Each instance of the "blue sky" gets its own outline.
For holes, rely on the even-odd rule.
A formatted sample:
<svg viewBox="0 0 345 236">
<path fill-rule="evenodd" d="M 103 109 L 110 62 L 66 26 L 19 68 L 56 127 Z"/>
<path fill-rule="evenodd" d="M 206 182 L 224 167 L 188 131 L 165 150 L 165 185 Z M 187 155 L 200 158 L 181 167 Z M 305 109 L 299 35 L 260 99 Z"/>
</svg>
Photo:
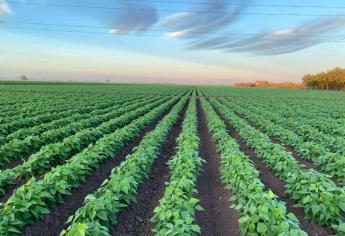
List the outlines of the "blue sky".
<svg viewBox="0 0 345 236">
<path fill-rule="evenodd" d="M 147 83 L 172 83 L 231 84 L 236 82 L 260 80 L 281 81 L 300 81 L 304 74 L 317 72 L 337 66 L 344 66 L 345 52 L 345 3 L 339 0 L 322 1 L 242 0 L 145 0 L 141 1 L 123 0 L 68 0 L 0 0 L 0 79 L 15 79 L 24 73 L 30 78 L 39 80 L 100 81 Z"/>
</svg>

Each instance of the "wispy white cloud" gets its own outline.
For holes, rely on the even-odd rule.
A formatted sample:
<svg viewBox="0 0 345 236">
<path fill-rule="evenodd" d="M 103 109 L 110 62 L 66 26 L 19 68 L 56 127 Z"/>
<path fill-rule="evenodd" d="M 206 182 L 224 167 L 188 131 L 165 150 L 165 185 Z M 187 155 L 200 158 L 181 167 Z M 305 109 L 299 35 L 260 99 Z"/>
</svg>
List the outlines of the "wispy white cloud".
<svg viewBox="0 0 345 236">
<path fill-rule="evenodd" d="M 187 31 L 175 31 L 173 32 L 169 32 L 164 34 L 164 37 L 172 39 L 176 39 L 183 38 L 190 33 Z"/>
<path fill-rule="evenodd" d="M 118 2 L 125 10 L 116 15 L 113 15 L 110 23 L 112 29 L 110 32 L 114 34 L 119 36 L 124 35 L 131 33 L 142 33 L 148 30 L 151 26 L 157 22 L 158 18 L 158 14 L 156 9 L 153 5 L 137 2 L 132 2 L 125 0 L 118 0 Z M 140 9 L 146 9 L 144 10 L 137 10 Z"/>
<path fill-rule="evenodd" d="M 234 3 L 238 2 L 238 4 L 234 4 L 229 7 L 224 7 L 230 2 L 227 0 L 208 0 L 207 3 L 203 7 L 197 8 L 187 12 L 182 12 L 171 15 L 162 20 L 162 21 L 159 23 L 169 31 L 171 31 L 170 35 L 178 35 L 179 38 L 192 38 L 197 37 L 211 33 L 222 29 L 237 20 L 253 0 L 235 0 Z"/>
<path fill-rule="evenodd" d="M 195 14 L 191 12 L 181 12 L 168 16 L 161 21 L 160 24 L 163 25 L 169 25 L 176 24 L 183 20 L 187 19 Z"/>
<path fill-rule="evenodd" d="M 231 52 L 250 52 L 263 55 L 271 55 L 284 54 L 304 49 L 325 42 L 330 41 L 330 38 L 322 36 L 323 34 L 335 31 L 345 27 L 345 17 L 336 17 L 305 23 L 294 28 L 261 33 L 247 39 L 237 40 L 233 38 L 219 37 L 206 40 L 196 40 L 188 45 L 188 49 L 200 49 L 221 50 Z"/>
<path fill-rule="evenodd" d="M 7 16 L 13 13 L 12 12 L 12 11 L 10 7 L 6 1 L 4 0 L 0 0 L 0 16 Z"/>
</svg>

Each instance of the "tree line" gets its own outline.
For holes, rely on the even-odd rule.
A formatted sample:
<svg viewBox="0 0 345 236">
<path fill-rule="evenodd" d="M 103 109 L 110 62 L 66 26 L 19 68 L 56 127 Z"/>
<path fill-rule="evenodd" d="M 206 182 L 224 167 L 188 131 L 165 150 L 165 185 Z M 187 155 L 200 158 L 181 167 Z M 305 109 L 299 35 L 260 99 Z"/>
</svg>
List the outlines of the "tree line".
<svg viewBox="0 0 345 236">
<path fill-rule="evenodd" d="M 299 83 L 287 82 L 276 83 L 267 81 L 254 81 L 256 82 L 243 83 L 239 83 L 235 84 L 235 87 L 245 87 L 264 88 L 273 88 L 280 89 L 278 88 L 293 89 L 298 89 L 305 88 L 303 84 Z"/>
<path fill-rule="evenodd" d="M 345 69 L 343 69 L 338 67 L 328 71 L 315 74 L 308 74 L 303 77 L 303 83 L 307 88 L 311 89 L 332 90 L 345 90 Z"/>
</svg>

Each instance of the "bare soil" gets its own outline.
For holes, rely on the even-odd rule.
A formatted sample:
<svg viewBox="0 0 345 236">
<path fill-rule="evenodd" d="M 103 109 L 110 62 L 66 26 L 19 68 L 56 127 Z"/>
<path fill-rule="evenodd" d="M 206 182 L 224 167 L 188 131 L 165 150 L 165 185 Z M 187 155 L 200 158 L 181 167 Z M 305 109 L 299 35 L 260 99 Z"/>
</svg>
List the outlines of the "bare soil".
<svg viewBox="0 0 345 236">
<path fill-rule="evenodd" d="M 118 223 L 111 231 L 111 235 L 122 236 L 132 236 L 136 235 L 145 236 L 153 236 L 152 232 L 153 226 L 150 221 L 151 217 L 152 217 L 154 208 L 158 205 L 160 200 L 164 193 L 165 187 L 165 183 L 169 181 L 169 171 L 167 161 L 171 159 L 176 152 L 177 138 L 182 129 L 182 124 L 184 115 L 181 115 L 173 129 L 169 134 L 165 143 L 161 149 L 159 156 L 156 159 L 150 172 L 149 179 L 139 186 L 137 198 L 137 202 L 130 205 L 118 216 Z M 182 114 L 185 114 L 185 108 Z"/>
<path fill-rule="evenodd" d="M 198 101 L 198 117 L 199 123 L 198 130 L 200 139 L 200 147 L 199 151 L 200 155 L 207 163 L 204 163 L 202 172 L 201 172 L 197 182 L 198 197 L 200 200 L 201 205 L 204 209 L 204 211 L 197 212 L 196 216 L 197 220 L 197 224 L 201 227 L 201 236 L 217 236 L 240 235 L 240 232 L 238 220 L 238 216 L 235 210 L 229 207 L 231 204 L 229 200 L 231 196 L 230 192 L 224 188 L 220 181 L 220 158 L 217 152 L 215 143 L 208 131 L 206 119 L 201 107 L 199 99 Z"/>
</svg>

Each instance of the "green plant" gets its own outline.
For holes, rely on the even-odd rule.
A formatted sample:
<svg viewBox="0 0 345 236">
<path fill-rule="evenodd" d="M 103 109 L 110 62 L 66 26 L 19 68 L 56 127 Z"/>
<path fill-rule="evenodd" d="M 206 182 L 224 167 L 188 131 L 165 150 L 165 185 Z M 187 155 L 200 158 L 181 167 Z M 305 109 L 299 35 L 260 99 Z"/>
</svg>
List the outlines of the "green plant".
<svg viewBox="0 0 345 236">
<path fill-rule="evenodd" d="M 126 160 L 119 166 L 113 169 L 110 176 L 97 191 L 85 199 L 85 204 L 80 208 L 76 212 L 68 221 L 72 225 L 65 231 L 60 234 L 73 236 L 82 226 L 85 235 L 94 235 L 92 233 L 109 235 L 108 228 L 116 223 L 117 214 L 135 200 L 139 184 L 147 179 L 152 166 L 168 134 L 176 122 L 187 100 L 186 96 L 173 108 L 169 114 L 164 117 L 160 123 L 156 126 L 154 130 L 145 135 L 145 136 L 133 153 L 126 157 Z"/>
<path fill-rule="evenodd" d="M 221 180 L 225 187 L 231 191 L 233 195 L 230 201 L 234 202 L 233 206 L 240 215 L 239 222 L 242 235 L 302 235 L 308 235 L 299 228 L 299 222 L 293 214 L 287 212 L 284 202 L 278 200 L 276 195 L 270 190 L 266 191 L 264 185 L 259 178 L 259 173 L 247 156 L 240 151 L 239 146 L 235 140 L 228 135 L 224 122 L 219 118 L 214 110 L 206 100 L 202 97 L 201 101 L 208 123 L 208 128 L 214 139 L 221 158 Z"/>
<path fill-rule="evenodd" d="M 155 235 L 163 236 L 174 235 L 198 235 L 202 232 L 200 228 L 195 222 L 195 212 L 202 210 L 198 200 L 195 196 L 196 190 L 196 180 L 203 161 L 199 156 L 198 152 L 199 146 L 199 139 L 197 129 L 196 102 L 194 96 L 187 109 L 182 131 L 177 140 L 178 144 L 176 155 L 169 161 L 170 176 L 170 180 L 166 187 L 164 194 L 158 205 L 154 210 L 154 214 L 151 220 L 155 225 L 153 231 Z"/>
<path fill-rule="evenodd" d="M 52 209 L 57 204 L 63 202 L 64 196 L 71 194 L 71 190 L 79 186 L 85 181 L 87 176 L 91 174 L 91 170 L 97 168 L 106 159 L 111 158 L 136 136 L 143 129 L 163 112 L 170 108 L 180 97 L 174 97 L 137 119 L 133 121 L 128 125 L 109 134 L 100 139 L 93 145 L 91 145 L 76 155 L 68 162 L 55 168 L 44 176 L 41 180 L 32 179 L 27 183 L 20 187 L 16 191 L 3 205 L 0 210 L 0 234 L 11 231 L 20 231 L 26 226 L 40 219 Z"/>
</svg>

